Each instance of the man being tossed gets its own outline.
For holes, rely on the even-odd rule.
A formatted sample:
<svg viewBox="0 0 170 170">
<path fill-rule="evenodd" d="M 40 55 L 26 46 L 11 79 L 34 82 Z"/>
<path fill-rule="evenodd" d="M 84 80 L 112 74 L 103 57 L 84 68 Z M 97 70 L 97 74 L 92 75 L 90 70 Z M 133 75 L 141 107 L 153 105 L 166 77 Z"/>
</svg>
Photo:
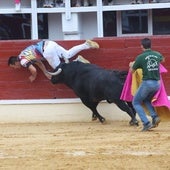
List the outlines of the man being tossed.
<svg viewBox="0 0 170 170">
<path fill-rule="evenodd" d="M 28 68 L 31 74 L 28 79 L 32 82 L 36 79 L 37 75 L 37 71 L 35 66 L 34 65 L 34 64 L 38 66 L 43 72 L 45 76 L 49 79 L 51 78 L 46 69 L 45 66 L 42 61 L 45 60 L 49 63 L 49 64 L 54 70 L 61 62 L 62 57 L 65 61 L 66 62 L 68 62 L 69 59 L 73 57 L 78 53 L 83 50 L 91 49 L 95 49 L 99 48 L 99 47 L 98 43 L 95 42 L 90 40 L 86 40 L 83 44 L 77 45 L 68 50 L 65 49 L 61 46 L 55 42 L 50 40 L 45 40 L 29 46 L 22 51 L 21 52 L 18 56 L 13 56 L 9 57 L 8 62 L 8 66 L 17 69 L 21 68 L 21 66 Z"/>
</svg>

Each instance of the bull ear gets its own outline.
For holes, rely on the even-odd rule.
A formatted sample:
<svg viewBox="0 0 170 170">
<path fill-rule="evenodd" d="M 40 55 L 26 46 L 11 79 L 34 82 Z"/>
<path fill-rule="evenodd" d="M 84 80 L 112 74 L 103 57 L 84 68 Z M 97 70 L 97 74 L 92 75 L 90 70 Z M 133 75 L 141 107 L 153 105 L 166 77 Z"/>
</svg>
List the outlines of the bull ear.
<svg viewBox="0 0 170 170">
<path fill-rule="evenodd" d="M 60 67 L 56 72 L 48 72 L 47 70 L 47 73 L 53 76 L 60 74 L 62 70 Z"/>
</svg>

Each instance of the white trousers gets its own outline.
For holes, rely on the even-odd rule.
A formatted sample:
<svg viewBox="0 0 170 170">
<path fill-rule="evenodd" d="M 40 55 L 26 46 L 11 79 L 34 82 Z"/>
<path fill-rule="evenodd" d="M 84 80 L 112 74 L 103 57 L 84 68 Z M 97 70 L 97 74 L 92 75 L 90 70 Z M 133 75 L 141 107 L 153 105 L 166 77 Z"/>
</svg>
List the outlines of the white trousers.
<svg viewBox="0 0 170 170">
<path fill-rule="evenodd" d="M 67 59 L 68 59 L 75 56 L 78 53 L 83 50 L 89 49 L 90 47 L 85 43 L 78 45 L 75 46 L 68 50 L 65 49 L 61 46 L 55 42 L 53 41 L 46 41 L 44 46 L 44 50 L 43 54 L 44 58 L 48 61 L 49 65 L 54 69 L 61 63 L 61 60 L 60 59 L 64 57 Z"/>
</svg>

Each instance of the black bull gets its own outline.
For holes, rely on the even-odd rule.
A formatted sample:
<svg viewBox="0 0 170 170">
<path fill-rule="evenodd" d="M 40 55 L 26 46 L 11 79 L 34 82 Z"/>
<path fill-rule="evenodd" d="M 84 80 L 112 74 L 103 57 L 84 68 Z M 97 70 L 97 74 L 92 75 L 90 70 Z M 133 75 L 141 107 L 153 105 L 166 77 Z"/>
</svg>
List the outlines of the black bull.
<svg viewBox="0 0 170 170">
<path fill-rule="evenodd" d="M 97 110 L 97 107 L 99 103 L 103 100 L 105 100 L 109 103 L 114 103 L 123 111 L 127 112 L 127 113 L 131 118 L 130 125 L 138 125 L 138 122 L 136 118 L 136 113 L 134 109 L 133 108 L 131 103 L 120 100 L 120 97 L 127 73 L 127 71 L 125 71 L 107 70 L 93 64 L 85 64 L 81 62 L 76 61 L 73 62 L 60 64 L 54 71 L 57 71 L 59 67 L 63 70 L 57 75 L 53 75 L 51 79 L 52 84 L 63 83 L 72 89 L 75 93 L 81 100 L 83 104 L 87 106 L 92 112 L 92 119 L 94 120 L 98 118 L 102 124 L 105 120 L 105 118 L 100 115 Z"/>
</svg>

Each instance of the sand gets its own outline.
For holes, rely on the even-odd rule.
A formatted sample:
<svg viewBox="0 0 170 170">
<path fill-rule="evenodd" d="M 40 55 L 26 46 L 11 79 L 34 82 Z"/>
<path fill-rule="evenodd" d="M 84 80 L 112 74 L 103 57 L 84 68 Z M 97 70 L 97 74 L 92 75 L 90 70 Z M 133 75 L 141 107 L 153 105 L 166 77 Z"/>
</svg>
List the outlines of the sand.
<svg viewBox="0 0 170 170">
<path fill-rule="evenodd" d="M 133 169 L 138 170 L 148 169 L 151 170 L 170 170 L 170 121 L 162 121 L 158 127 L 148 132 L 140 132 L 142 127 L 140 122 L 139 127 L 132 127 L 128 125 L 128 121 L 107 121 L 104 125 L 97 121 L 93 122 L 89 121 L 90 122 L 61 122 L 63 123 L 56 122 L 52 123 L 48 122 L 42 123 L 0 123 L 0 169 L 7 170 L 21 170 L 66 170 L 125 170 Z"/>
</svg>

